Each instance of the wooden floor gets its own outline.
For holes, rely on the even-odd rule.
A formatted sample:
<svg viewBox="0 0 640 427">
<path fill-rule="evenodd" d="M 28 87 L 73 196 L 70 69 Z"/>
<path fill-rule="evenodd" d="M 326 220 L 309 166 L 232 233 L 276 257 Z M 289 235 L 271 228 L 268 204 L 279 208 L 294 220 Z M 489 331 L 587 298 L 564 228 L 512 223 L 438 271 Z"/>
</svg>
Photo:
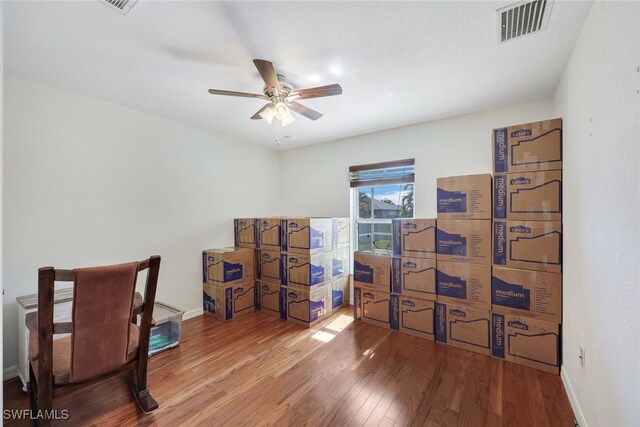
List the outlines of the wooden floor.
<svg viewBox="0 0 640 427">
<path fill-rule="evenodd" d="M 134 402 L 125 377 L 116 377 L 87 388 L 72 387 L 58 392 L 54 401 L 54 409 L 68 409 L 71 418 L 61 425 L 197 425 L 388 426 L 394 425 L 439 426 L 574 426 L 572 412 L 559 377 L 554 375 L 357 322 L 351 322 L 351 310 L 344 309 L 312 329 L 306 329 L 259 312 L 247 314 L 226 324 L 206 316 L 184 321 L 182 342 L 178 347 L 150 358 L 149 389 L 161 407 L 151 415 L 143 414 Z M 4 382 L 4 409 L 27 409 L 27 401 L 18 379 Z M 5 421 L 5 425 L 30 425 L 25 422 Z"/>
</svg>

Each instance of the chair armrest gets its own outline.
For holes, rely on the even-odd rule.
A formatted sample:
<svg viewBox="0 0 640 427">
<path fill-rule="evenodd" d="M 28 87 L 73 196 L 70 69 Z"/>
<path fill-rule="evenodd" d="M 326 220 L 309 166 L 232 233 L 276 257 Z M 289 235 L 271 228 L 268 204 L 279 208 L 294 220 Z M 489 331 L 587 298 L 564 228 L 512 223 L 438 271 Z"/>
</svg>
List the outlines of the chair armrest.
<svg viewBox="0 0 640 427">
<path fill-rule="evenodd" d="M 35 311 L 33 312 L 27 313 L 25 317 L 25 323 L 27 328 L 29 332 L 37 333 L 38 327 L 38 313 L 39 312 Z"/>
<path fill-rule="evenodd" d="M 54 323 L 53 326 L 53 334 L 59 334 L 72 333 L 72 322 L 61 322 L 59 323 Z"/>
<path fill-rule="evenodd" d="M 135 323 L 135 318 L 142 313 L 143 313 L 145 304 L 141 295 L 139 292 L 135 292 L 133 301 L 132 316 L 132 322 Z M 151 326 L 156 326 L 156 321 L 152 318 L 151 322 Z"/>
</svg>

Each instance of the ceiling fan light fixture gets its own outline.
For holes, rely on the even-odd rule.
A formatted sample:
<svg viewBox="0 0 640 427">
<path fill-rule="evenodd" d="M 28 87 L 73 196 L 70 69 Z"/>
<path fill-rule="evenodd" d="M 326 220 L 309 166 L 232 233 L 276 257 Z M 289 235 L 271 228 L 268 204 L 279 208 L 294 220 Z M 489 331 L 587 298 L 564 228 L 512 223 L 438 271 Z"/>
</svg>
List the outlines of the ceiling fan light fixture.
<svg viewBox="0 0 640 427">
<path fill-rule="evenodd" d="M 290 114 L 288 106 L 282 101 L 279 101 L 275 104 L 274 109 L 275 117 L 279 119 L 279 120 L 283 120 L 288 114 L 290 117 Z"/>
<path fill-rule="evenodd" d="M 259 113 L 260 117 L 268 123 L 271 124 L 275 114 L 274 111 L 273 107 L 268 107 Z"/>
<path fill-rule="evenodd" d="M 287 112 L 287 116 L 286 114 L 281 120 L 283 127 L 287 126 L 294 122 L 295 120 L 295 118 L 289 113 L 291 112 Z"/>
</svg>

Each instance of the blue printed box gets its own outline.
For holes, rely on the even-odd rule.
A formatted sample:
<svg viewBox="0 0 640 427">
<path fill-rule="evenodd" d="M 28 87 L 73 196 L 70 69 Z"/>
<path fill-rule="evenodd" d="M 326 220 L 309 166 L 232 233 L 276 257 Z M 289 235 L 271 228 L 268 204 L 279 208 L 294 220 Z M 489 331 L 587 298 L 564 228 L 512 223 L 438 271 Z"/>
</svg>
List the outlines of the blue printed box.
<svg viewBox="0 0 640 427">
<path fill-rule="evenodd" d="M 436 250 L 435 241 L 436 223 L 436 219 L 425 219 L 414 218 L 410 219 L 392 219 L 392 250 L 394 256 L 411 257 L 434 259 L 436 258 Z"/>
<path fill-rule="evenodd" d="M 548 120 L 494 129 L 492 134 L 493 156 L 493 165 L 495 174 L 547 170 L 562 170 L 562 119 Z"/>
<path fill-rule="evenodd" d="M 428 300 L 436 300 L 436 260 L 431 259 L 400 257 L 394 257 L 392 260 L 392 292 L 406 296 Z"/>
<path fill-rule="evenodd" d="M 493 224 L 493 265 L 523 269 L 554 272 L 559 274 L 562 270 L 562 223 L 553 221 L 515 221 L 495 220 Z"/>
<path fill-rule="evenodd" d="M 288 252 L 305 254 L 329 251 L 333 248 L 333 244 L 332 240 L 333 234 L 333 218 L 289 218 L 287 222 L 287 238 Z"/>
<path fill-rule="evenodd" d="M 562 275 L 558 273 L 514 269 L 496 266 L 492 267 L 492 311 L 500 313 L 518 315 L 554 323 L 561 323 L 562 307 Z"/>
<path fill-rule="evenodd" d="M 350 228 L 350 219 L 346 217 L 342 218 L 332 218 L 332 244 L 334 249 L 345 248 L 349 248 L 350 246 L 351 235 Z"/>
<path fill-rule="evenodd" d="M 491 320 L 492 356 L 558 375 L 561 362 L 561 328 L 560 324 L 531 319 L 525 316 L 508 315 L 494 312 Z"/>
<path fill-rule="evenodd" d="M 354 287 L 355 319 L 367 323 L 377 326 L 389 329 L 395 329 L 391 327 L 391 322 L 394 317 L 392 314 L 391 295 L 389 292 L 376 291 L 364 288 Z"/>
<path fill-rule="evenodd" d="M 258 252 L 257 273 L 256 277 L 260 280 L 275 284 L 286 284 L 286 281 L 283 282 L 284 276 L 283 271 L 286 267 L 286 258 L 278 250 L 277 252 L 273 251 L 262 250 Z"/>
<path fill-rule="evenodd" d="M 315 286 L 330 280 L 332 278 L 333 266 L 333 258 L 331 252 L 323 252 L 314 254 L 305 254 L 291 253 L 287 254 L 287 268 L 286 279 L 288 285 L 311 286 Z"/>
<path fill-rule="evenodd" d="M 309 327 L 330 314 L 332 310 L 331 305 L 331 286 L 326 284 L 312 288 L 297 286 L 293 285 L 286 288 L 287 311 L 287 320 L 305 326 Z"/>
<path fill-rule="evenodd" d="M 436 341 L 467 350 L 486 355 L 491 355 L 491 342 L 490 331 L 491 313 L 490 311 L 457 304 L 436 302 L 435 325 L 435 337 Z"/>
<path fill-rule="evenodd" d="M 214 284 L 227 284 L 240 281 L 253 280 L 255 272 L 255 257 L 253 249 L 245 248 L 220 248 L 204 250 L 202 254 L 203 266 L 203 283 Z"/>
<path fill-rule="evenodd" d="M 257 218 L 236 218 L 234 221 L 234 246 L 238 247 L 253 248 L 257 247 L 258 232 L 257 231 Z"/>
<path fill-rule="evenodd" d="M 354 253 L 354 263 L 353 274 L 354 286 L 364 288 L 386 292 L 390 292 L 391 288 L 391 256 L 368 251 L 359 251 Z"/>
<path fill-rule="evenodd" d="M 434 340 L 434 316 L 435 302 L 412 297 L 404 295 L 398 295 L 392 294 L 390 302 L 391 306 L 391 319 L 390 323 L 391 329 L 432 341 Z"/>
<path fill-rule="evenodd" d="M 438 302 L 446 302 L 466 305 L 481 309 L 491 310 L 491 266 L 479 264 L 438 261 L 436 282 L 437 298 Z"/>
<path fill-rule="evenodd" d="M 441 219 L 437 221 L 436 244 L 438 261 L 447 261 L 464 262 L 489 265 L 491 264 L 492 225 L 490 220 L 447 220 Z"/>
<path fill-rule="evenodd" d="M 218 319 L 226 321 L 255 310 L 255 281 L 246 281 L 241 283 L 235 283 L 231 285 L 219 285 L 203 284 L 203 310 L 205 314 L 209 314 Z"/>
<path fill-rule="evenodd" d="M 278 217 L 272 218 L 261 218 L 257 220 L 258 237 L 257 242 L 257 247 L 263 250 L 278 251 L 283 250 L 283 245 L 286 246 L 286 236 L 282 236 L 286 227 L 286 223 L 287 219 Z"/>
<path fill-rule="evenodd" d="M 283 316 L 282 309 L 283 310 L 281 293 L 283 288 L 279 284 L 257 281 L 259 300 L 260 303 L 258 309 L 268 314 L 279 317 Z"/>
<path fill-rule="evenodd" d="M 562 221 L 562 170 L 494 175 L 493 185 L 493 219 L 551 221 Z"/>
<path fill-rule="evenodd" d="M 490 174 L 481 174 L 477 175 L 471 175 L 437 178 L 437 213 L 438 219 L 491 219 L 492 215 L 492 205 L 491 201 L 492 187 L 492 179 Z"/>
<path fill-rule="evenodd" d="M 332 309 L 335 310 L 341 307 L 349 305 L 350 297 L 350 283 L 349 276 L 345 276 L 334 280 L 331 283 L 331 293 Z"/>
</svg>

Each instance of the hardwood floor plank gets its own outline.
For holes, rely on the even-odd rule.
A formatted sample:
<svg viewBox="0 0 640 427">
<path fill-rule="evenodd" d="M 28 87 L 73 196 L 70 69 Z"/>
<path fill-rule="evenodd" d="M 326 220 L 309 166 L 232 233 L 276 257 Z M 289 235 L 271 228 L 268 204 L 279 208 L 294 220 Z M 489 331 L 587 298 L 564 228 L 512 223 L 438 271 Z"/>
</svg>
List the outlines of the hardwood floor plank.
<svg viewBox="0 0 640 427">
<path fill-rule="evenodd" d="M 77 386 L 55 392 L 54 408 L 70 410 L 71 419 L 58 425 L 147 425 L 170 426 L 182 425 L 259 426 L 426 426 L 572 426 L 573 415 L 559 377 L 554 375 L 358 322 L 347 324 L 352 311 L 344 309 L 308 329 L 259 312 L 249 313 L 225 324 L 206 315 L 183 322 L 181 345 L 150 358 L 148 387 L 161 408 L 151 414 L 141 413 L 133 399 L 126 376 L 116 377 L 85 388 Z M 4 409 L 27 409 L 29 404 L 19 381 L 14 379 L 4 383 Z M 28 420 L 4 420 L 7 426 L 28 426 Z"/>
</svg>

